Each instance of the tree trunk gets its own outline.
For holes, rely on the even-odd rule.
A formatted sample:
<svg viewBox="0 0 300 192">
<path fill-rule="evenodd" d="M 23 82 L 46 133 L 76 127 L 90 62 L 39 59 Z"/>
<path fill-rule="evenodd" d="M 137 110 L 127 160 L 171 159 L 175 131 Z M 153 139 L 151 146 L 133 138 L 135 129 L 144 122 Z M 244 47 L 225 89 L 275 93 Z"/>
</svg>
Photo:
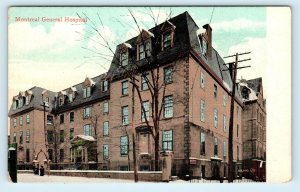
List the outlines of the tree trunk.
<svg viewBox="0 0 300 192">
<path fill-rule="evenodd" d="M 159 151 L 159 131 L 156 135 L 155 140 L 155 171 L 159 171 L 160 170 L 159 163 L 159 154 L 160 156 Z"/>
</svg>

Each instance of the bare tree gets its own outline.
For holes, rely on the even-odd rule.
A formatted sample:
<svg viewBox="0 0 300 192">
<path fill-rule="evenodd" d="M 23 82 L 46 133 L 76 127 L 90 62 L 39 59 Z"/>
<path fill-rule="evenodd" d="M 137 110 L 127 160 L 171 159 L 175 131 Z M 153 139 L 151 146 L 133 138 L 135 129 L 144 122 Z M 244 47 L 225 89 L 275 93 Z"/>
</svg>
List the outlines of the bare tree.
<svg viewBox="0 0 300 192">
<path fill-rule="evenodd" d="M 96 55 L 96 57 L 111 61 L 111 59 L 115 60 L 117 67 L 117 71 L 110 71 L 109 76 L 112 81 L 115 75 L 121 76 L 123 78 L 129 78 L 130 82 L 133 87 L 132 93 L 133 101 L 135 97 L 137 97 L 145 120 L 145 125 L 149 130 L 154 142 L 154 148 L 155 152 L 154 156 L 155 162 L 155 169 L 156 171 L 160 169 L 159 163 L 160 149 L 160 121 L 162 117 L 164 106 L 164 100 L 168 84 L 164 80 L 161 76 L 161 67 L 157 57 L 162 48 L 161 45 L 161 38 L 153 38 L 150 50 L 147 46 L 147 38 L 143 34 L 144 32 L 151 33 L 142 29 L 132 10 L 128 9 L 129 14 L 133 20 L 135 25 L 138 30 L 140 41 L 140 45 L 144 51 L 145 56 L 144 60 L 147 62 L 142 66 L 138 65 L 135 59 L 128 57 L 128 65 L 124 66 L 120 58 L 114 50 L 110 42 L 98 29 L 95 21 L 92 20 L 87 14 L 83 13 L 82 16 L 78 14 L 79 18 L 84 17 L 88 20 L 89 33 L 97 34 L 101 41 L 100 46 L 107 49 L 112 55 L 108 56 L 94 49 L 84 48 L 86 50 Z M 158 23 L 160 15 L 160 11 L 156 16 L 151 8 L 147 9 L 147 14 L 152 20 L 155 26 L 154 27 L 159 30 L 155 34 L 160 37 L 164 33 L 163 29 L 165 25 L 170 24 L 168 21 L 172 16 L 172 12 L 171 8 L 163 23 L 159 25 Z M 139 76 L 141 76 L 147 84 L 148 90 L 151 96 L 150 104 L 151 108 L 150 118 L 147 118 L 147 113 L 143 104 L 145 99 L 141 91 Z M 104 27 L 102 20 L 98 13 L 97 16 L 101 26 Z M 173 68 L 172 74 L 176 71 L 176 59 L 172 66 Z M 183 57 L 184 53 L 180 53 L 177 58 Z M 134 106 L 131 110 L 134 116 Z M 133 130 L 133 138 L 136 130 Z M 134 148 L 132 152 L 136 152 Z M 118 21 L 115 17 L 114 19 Z"/>
</svg>

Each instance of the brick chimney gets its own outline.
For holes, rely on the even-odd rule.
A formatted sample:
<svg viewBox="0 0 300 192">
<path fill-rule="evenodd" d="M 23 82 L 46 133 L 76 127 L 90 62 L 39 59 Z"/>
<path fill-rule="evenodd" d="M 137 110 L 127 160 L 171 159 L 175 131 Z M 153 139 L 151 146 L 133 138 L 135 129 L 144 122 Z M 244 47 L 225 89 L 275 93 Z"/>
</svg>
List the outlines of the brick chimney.
<svg viewBox="0 0 300 192">
<path fill-rule="evenodd" d="M 203 24 L 203 28 L 206 30 L 204 34 L 207 40 L 208 45 L 207 52 L 208 57 L 211 58 L 212 54 L 212 29 L 210 25 L 209 24 L 205 24 L 204 26 Z"/>
</svg>

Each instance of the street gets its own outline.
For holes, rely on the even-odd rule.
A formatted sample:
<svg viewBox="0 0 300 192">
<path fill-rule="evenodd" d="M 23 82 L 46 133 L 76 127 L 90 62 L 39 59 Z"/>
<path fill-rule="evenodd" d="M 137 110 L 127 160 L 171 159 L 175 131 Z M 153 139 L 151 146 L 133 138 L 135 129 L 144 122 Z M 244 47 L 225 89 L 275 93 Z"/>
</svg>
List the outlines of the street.
<svg viewBox="0 0 300 192">
<path fill-rule="evenodd" d="M 60 176 L 56 176 L 52 175 L 48 176 L 49 175 L 42 176 L 26 173 L 18 173 L 18 183 L 42 183 L 46 182 L 61 183 L 76 183 L 80 182 L 85 183 L 89 182 L 90 183 L 134 183 L 134 181 L 132 180 L 115 179 L 107 178 L 94 178 L 80 177 Z M 168 183 L 217 183 L 221 183 L 217 180 L 206 180 L 200 179 L 202 180 L 195 180 L 189 181 L 179 180 L 171 181 Z M 244 179 L 242 180 L 234 180 L 234 184 L 235 183 L 253 182 L 252 180 Z M 225 184 L 228 181 L 224 181 Z M 145 181 L 141 181 L 139 182 L 143 182 Z"/>
</svg>

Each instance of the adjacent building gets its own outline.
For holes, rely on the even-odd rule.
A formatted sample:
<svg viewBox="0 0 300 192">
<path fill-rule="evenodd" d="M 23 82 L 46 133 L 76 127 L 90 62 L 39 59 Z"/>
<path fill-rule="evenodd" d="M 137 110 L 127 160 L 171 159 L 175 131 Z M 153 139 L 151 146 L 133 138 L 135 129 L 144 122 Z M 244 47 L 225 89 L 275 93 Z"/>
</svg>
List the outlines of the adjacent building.
<svg viewBox="0 0 300 192">
<path fill-rule="evenodd" d="M 188 13 L 184 13 L 172 18 L 149 30 L 142 30 L 139 35 L 117 46 L 115 54 L 108 72 L 93 78 L 86 78 L 83 82 L 61 91 L 55 92 L 38 87 L 34 87 L 14 97 L 12 106 L 9 112 L 10 122 L 11 143 L 17 143 L 18 153 L 18 161 L 19 165 L 32 164 L 33 160 L 41 162 L 46 158 L 51 159 L 51 167 L 59 169 L 74 168 L 78 169 L 121 170 L 133 170 L 133 133 L 135 136 L 138 170 L 143 171 L 154 169 L 154 140 L 151 134 L 150 127 L 145 123 L 146 119 L 151 122 L 153 97 L 151 95 L 150 79 L 159 77 L 157 82 L 162 85 L 158 93 L 161 106 L 159 141 L 160 152 L 170 151 L 172 155 L 172 175 L 182 176 L 188 173 L 207 178 L 216 178 L 227 176 L 228 152 L 228 136 L 230 113 L 230 94 L 233 84 L 230 71 L 226 66 L 222 58 L 212 46 L 213 35 L 211 26 L 207 24 L 203 26 L 205 32 L 198 34 L 199 28 Z M 243 131 L 247 131 L 243 126 L 245 119 L 243 115 L 243 100 L 239 86 L 234 86 L 237 90 L 234 99 L 234 115 L 233 154 L 235 174 L 242 168 L 243 146 L 252 144 L 246 143 Z M 264 155 L 263 140 L 257 140 L 258 156 Z M 132 83 L 132 77 L 126 75 L 126 70 L 137 68 L 134 78 L 137 83 Z M 265 108 L 260 107 L 259 112 L 263 123 L 265 116 Z M 262 98 L 262 88 L 253 90 L 259 93 L 256 97 Z M 261 130 L 265 130 L 265 124 L 259 124 Z M 38 154 L 47 151 L 48 157 Z M 261 138 L 266 138 L 263 131 Z M 265 102 L 259 102 L 263 107 Z M 43 104 L 49 106 L 44 109 Z M 137 88 L 131 87 L 138 84 Z"/>
<path fill-rule="evenodd" d="M 266 148 L 266 101 L 263 95 L 263 91 L 262 78 L 248 80 L 242 79 L 239 83 L 243 99 L 244 105 L 243 116 L 242 120 L 243 142 L 243 170 L 252 170 L 252 174 L 261 177 L 260 174 L 265 176 Z"/>
</svg>

